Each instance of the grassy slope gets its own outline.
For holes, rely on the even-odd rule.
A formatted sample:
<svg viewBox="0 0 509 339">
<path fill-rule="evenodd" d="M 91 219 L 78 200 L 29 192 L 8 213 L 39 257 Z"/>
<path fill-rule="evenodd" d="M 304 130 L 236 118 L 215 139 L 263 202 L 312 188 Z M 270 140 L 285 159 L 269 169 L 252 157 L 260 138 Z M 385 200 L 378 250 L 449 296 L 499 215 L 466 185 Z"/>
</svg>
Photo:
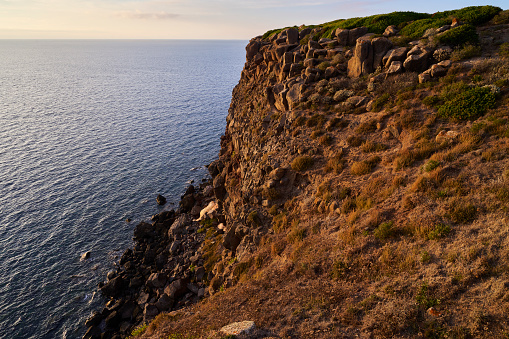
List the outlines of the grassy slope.
<svg viewBox="0 0 509 339">
<path fill-rule="evenodd" d="M 352 337 L 367 333 L 380 337 L 506 337 L 509 333 L 509 232 L 509 60 L 496 55 L 505 48 L 482 45 L 483 58 L 457 62 L 442 80 L 418 86 L 414 75 L 405 74 L 387 79 L 372 92 L 379 109 L 369 112 L 348 110 L 309 100 L 293 111 L 299 117 L 287 134 L 300 149 L 314 150 L 308 156 L 314 160 L 307 166 L 296 168 L 305 179 L 293 197 L 280 196 L 277 206 L 269 211 L 273 216 L 273 231 L 265 237 L 254 255 L 236 266 L 239 284 L 216 294 L 202 303 L 182 312 L 161 315 L 150 326 L 144 337 L 173 338 L 222 337 L 214 331 L 233 321 L 254 320 L 260 329 L 259 336 L 314 338 Z M 467 120 L 452 120 L 439 114 L 441 107 L 451 102 L 471 86 L 494 85 L 501 89 L 494 105 Z M 345 79 L 337 83 L 321 82 L 308 90 L 329 98 L 338 88 L 347 88 L 359 95 L 365 95 L 366 79 Z M 289 149 L 282 146 L 270 155 L 289 167 L 296 158 Z M 435 138 L 443 129 L 458 132 L 458 137 L 441 143 Z M 428 307 L 435 307 L 439 316 L 429 315 Z M 458 16 L 462 10 L 434 17 Z M 261 142 L 261 136 L 253 133 L 253 143 Z M 240 103 L 250 104 L 251 96 Z M 346 24 L 340 20 L 329 25 Z"/>
</svg>

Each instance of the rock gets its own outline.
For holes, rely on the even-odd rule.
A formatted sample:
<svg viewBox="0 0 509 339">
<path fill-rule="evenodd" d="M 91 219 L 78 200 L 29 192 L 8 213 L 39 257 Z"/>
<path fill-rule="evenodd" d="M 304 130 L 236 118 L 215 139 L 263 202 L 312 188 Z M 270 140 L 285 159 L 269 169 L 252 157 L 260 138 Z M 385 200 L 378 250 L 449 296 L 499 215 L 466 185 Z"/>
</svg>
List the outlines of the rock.
<svg viewBox="0 0 509 339">
<path fill-rule="evenodd" d="M 348 45 L 352 45 L 350 46 L 356 45 L 356 42 L 358 38 L 366 34 L 368 31 L 367 27 L 359 27 L 357 28 L 356 28 L 349 30 L 348 37 Z"/>
<path fill-rule="evenodd" d="M 303 68 L 300 63 L 292 63 L 290 67 L 289 74 L 290 77 L 292 77 L 301 73 Z"/>
<path fill-rule="evenodd" d="M 435 139 L 436 142 L 440 144 L 446 142 L 452 143 L 459 135 L 459 133 L 455 131 L 447 131 L 443 130 L 439 132 Z"/>
<path fill-rule="evenodd" d="M 308 42 L 308 46 L 310 50 L 313 49 L 322 49 L 322 47 L 318 42 L 313 40 L 309 40 Z"/>
<path fill-rule="evenodd" d="M 399 31 L 396 26 L 392 25 L 389 25 L 385 30 L 383 34 L 383 36 L 387 37 L 396 36 Z"/>
<path fill-rule="evenodd" d="M 91 252 L 90 251 L 86 251 L 88 252 L 83 253 L 80 258 L 81 261 L 89 259 L 90 257 Z"/>
<path fill-rule="evenodd" d="M 285 52 L 282 57 L 282 63 L 285 64 L 290 64 L 292 63 L 294 58 L 294 54 L 291 52 Z"/>
<path fill-rule="evenodd" d="M 236 230 L 236 225 L 233 225 L 226 233 L 223 240 L 223 246 L 228 249 L 234 252 L 240 243 L 242 239 L 238 237 L 235 232 Z"/>
<path fill-rule="evenodd" d="M 120 315 L 121 319 L 125 320 L 126 319 L 131 319 L 135 308 L 136 306 L 134 302 L 132 301 L 128 301 L 130 302 L 126 302 L 118 311 L 119 315 Z"/>
<path fill-rule="evenodd" d="M 428 62 L 428 55 L 425 53 L 424 53 L 417 55 L 418 54 L 413 54 L 407 57 L 408 58 L 404 61 L 403 66 L 404 67 L 406 71 L 415 72 L 421 72 L 427 68 Z"/>
<path fill-rule="evenodd" d="M 308 68 L 312 68 L 318 65 L 321 62 L 317 59 L 313 58 L 308 58 L 304 60 L 304 67 Z"/>
<path fill-rule="evenodd" d="M 199 211 L 199 218 L 193 221 L 200 221 L 204 219 L 209 215 L 210 215 L 216 211 L 219 207 L 216 201 L 210 201 L 208 205 L 204 208 Z"/>
<path fill-rule="evenodd" d="M 433 36 L 437 34 L 437 29 L 433 28 L 428 28 L 430 29 L 427 29 L 424 33 L 422 37 L 424 38 L 428 38 Z"/>
<path fill-rule="evenodd" d="M 165 275 L 161 273 L 152 273 L 147 280 L 147 286 L 149 286 L 155 288 L 160 288 L 165 286 L 167 279 Z"/>
<path fill-rule="evenodd" d="M 163 196 L 159 194 L 158 196 L 157 194 L 156 201 L 158 205 L 164 205 L 166 202 L 166 198 Z"/>
<path fill-rule="evenodd" d="M 384 37 L 379 37 L 371 40 L 371 44 L 373 49 L 373 69 L 375 69 L 381 65 L 382 65 L 382 60 L 383 58 L 386 54 L 392 47 L 392 42 L 388 39 Z"/>
<path fill-rule="evenodd" d="M 273 180 L 278 181 L 282 179 L 286 172 L 285 168 L 279 167 L 270 172 L 269 174 L 269 178 Z"/>
<path fill-rule="evenodd" d="M 433 52 L 433 58 L 438 62 L 443 61 L 449 59 L 452 53 L 452 48 L 448 46 L 444 46 L 437 49 Z"/>
<path fill-rule="evenodd" d="M 368 97 L 360 96 L 352 96 L 346 100 L 346 103 L 353 106 L 354 107 L 359 107 L 366 104 L 369 100 L 369 98 Z"/>
<path fill-rule="evenodd" d="M 372 73 L 373 69 L 373 52 L 370 40 L 364 39 L 359 39 L 358 38 L 353 57 L 349 60 L 348 65 L 348 76 L 353 77 L 359 77 L 360 75 Z"/>
<path fill-rule="evenodd" d="M 154 229 L 152 225 L 145 222 L 140 222 L 135 228 L 133 233 L 134 235 L 134 240 L 137 241 L 154 237 Z"/>
<path fill-rule="evenodd" d="M 168 231 L 168 236 L 171 238 L 178 234 L 182 234 L 185 230 L 185 229 L 191 222 L 191 221 L 190 217 L 186 214 L 182 214 L 173 222 Z"/>
<path fill-rule="evenodd" d="M 302 30 L 301 30 L 299 34 L 299 39 L 302 39 L 306 36 L 311 33 L 312 29 L 310 28 L 306 28 Z"/>
<path fill-rule="evenodd" d="M 172 307 L 173 303 L 173 299 L 165 293 L 161 295 L 161 296 L 157 301 L 155 304 L 155 305 L 160 312 L 166 311 L 170 309 Z"/>
<path fill-rule="evenodd" d="M 384 66 L 389 66 L 391 65 L 393 61 L 399 61 L 403 62 L 406 58 L 407 53 L 409 48 L 405 47 L 400 47 L 388 51 L 384 57 L 383 56 L 382 62 Z"/>
<path fill-rule="evenodd" d="M 329 79 L 335 77 L 339 75 L 339 72 L 337 68 L 333 66 L 330 66 L 326 68 L 325 73 L 324 75 L 326 79 Z"/>
<path fill-rule="evenodd" d="M 190 214 L 195 218 L 196 218 L 200 216 L 201 207 L 197 205 L 196 205 L 191 209 Z"/>
<path fill-rule="evenodd" d="M 439 62 L 437 65 L 447 68 L 449 68 L 452 64 L 451 60 L 446 60 Z"/>
<path fill-rule="evenodd" d="M 344 46 L 348 45 L 349 41 L 349 30 L 347 29 L 338 28 L 335 32 L 336 39 L 339 45 Z"/>
<path fill-rule="evenodd" d="M 419 73 L 418 80 L 420 84 L 425 83 L 430 81 L 431 79 L 431 75 L 428 73 L 421 73 L 420 75 Z"/>
<path fill-rule="evenodd" d="M 194 205 L 196 201 L 193 194 L 187 194 L 182 197 L 180 202 L 179 204 L 180 208 L 183 213 L 187 213 L 190 212 Z"/>
<path fill-rule="evenodd" d="M 432 65 L 430 69 L 430 73 L 431 77 L 435 78 L 438 77 L 442 77 L 446 75 L 448 70 L 446 70 L 448 69 L 437 64 L 433 65 Z"/>
<path fill-rule="evenodd" d="M 164 293 L 165 293 L 172 299 L 177 299 L 181 296 L 185 294 L 187 291 L 186 283 L 183 279 L 179 279 L 174 281 L 164 289 Z"/>
<path fill-rule="evenodd" d="M 290 28 L 286 30 L 287 36 L 287 43 L 291 45 L 291 44 L 295 44 L 299 42 L 299 31 L 295 28 Z"/>
<path fill-rule="evenodd" d="M 103 317 L 100 312 L 96 311 L 94 311 L 85 322 L 85 326 L 88 327 L 96 326 L 100 324 L 103 318 Z"/>
<path fill-rule="evenodd" d="M 113 311 L 106 317 L 105 322 L 107 328 L 113 328 L 117 326 L 115 325 L 118 325 L 121 319 L 120 316 L 117 311 Z"/>
<path fill-rule="evenodd" d="M 387 75 L 398 74 L 403 72 L 403 67 L 401 62 L 399 61 L 393 61 L 387 71 Z"/>
<path fill-rule="evenodd" d="M 256 40 L 251 40 L 246 47 L 246 60 L 249 61 L 258 53 L 261 46 L 261 44 L 260 42 Z"/>
<path fill-rule="evenodd" d="M 115 297 L 121 293 L 124 284 L 123 277 L 119 276 L 109 281 L 102 287 L 100 289 L 104 296 L 109 297 Z"/>
<path fill-rule="evenodd" d="M 238 322 L 230 324 L 226 326 L 222 327 L 220 331 L 225 335 L 248 335 L 256 329 L 255 323 L 252 321 L 241 321 L 243 322 Z"/>
<path fill-rule="evenodd" d="M 84 336 L 83 335 L 82 339 L 100 339 L 101 337 L 101 329 L 97 326 L 90 326 Z"/>
<path fill-rule="evenodd" d="M 342 90 L 339 90 L 334 94 L 333 99 L 334 101 L 341 102 L 354 95 L 353 91 L 345 89 L 340 89 Z"/>
<path fill-rule="evenodd" d="M 290 110 L 294 108 L 296 104 L 300 102 L 301 98 L 301 85 L 299 84 L 294 84 L 287 93 L 286 96 L 287 103 Z"/>
<path fill-rule="evenodd" d="M 147 304 L 146 303 L 143 314 L 145 320 L 149 320 L 158 315 L 159 313 L 159 311 L 155 304 L 149 304 L 151 303 Z"/>
<path fill-rule="evenodd" d="M 195 277 L 198 282 L 202 281 L 204 277 L 206 272 L 203 266 L 199 266 L 201 267 L 196 268 L 195 273 Z"/>
<path fill-rule="evenodd" d="M 441 33 L 446 31 L 450 29 L 452 27 L 449 25 L 445 25 L 441 27 L 436 30 L 436 33 Z"/>
<path fill-rule="evenodd" d="M 116 275 L 115 271 L 111 270 L 107 272 L 107 279 L 108 281 L 113 279 Z"/>
</svg>

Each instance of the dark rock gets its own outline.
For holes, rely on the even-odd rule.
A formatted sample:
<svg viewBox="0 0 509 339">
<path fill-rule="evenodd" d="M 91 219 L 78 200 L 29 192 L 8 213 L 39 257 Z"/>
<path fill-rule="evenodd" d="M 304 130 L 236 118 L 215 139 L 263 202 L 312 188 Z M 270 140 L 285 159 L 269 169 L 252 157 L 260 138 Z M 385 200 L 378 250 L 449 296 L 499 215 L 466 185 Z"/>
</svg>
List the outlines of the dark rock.
<svg viewBox="0 0 509 339">
<path fill-rule="evenodd" d="M 158 205 L 162 205 L 166 204 L 166 198 L 163 196 L 159 194 L 158 196 L 157 194 L 156 201 Z"/>
<path fill-rule="evenodd" d="M 225 235 L 223 241 L 223 246 L 228 249 L 234 252 L 240 243 L 242 239 L 237 235 L 236 234 L 236 225 L 233 225 L 228 231 Z"/>
<path fill-rule="evenodd" d="M 386 38 L 382 37 L 378 37 L 371 40 L 371 44 L 373 49 L 373 69 L 375 69 L 381 65 L 382 65 L 382 60 L 383 58 L 386 54 L 392 47 L 392 42 Z"/>
<path fill-rule="evenodd" d="M 186 213 L 190 212 L 196 201 L 193 194 L 187 194 L 183 196 L 180 202 L 180 206 L 181 212 Z"/>
<path fill-rule="evenodd" d="M 352 45 L 350 46 L 356 45 L 356 43 L 357 39 L 366 34 L 368 31 L 367 27 L 359 27 L 357 28 L 356 28 L 349 30 L 348 41 L 348 45 Z"/>
<path fill-rule="evenodd" d="M 101 329 L 97 326 L 90 326 L 84 336 L 81 338 L 86 339 L 100 339 L 101 337 Z"/>
<path fill-rule="evenodd" d="M 337 39 L 339 45 L 344 46 L 348 45 L 349 41 L 349 30 L 347 29 L 338 28 L 335 32 L 336 37 L 336 41 Z"/>
<path fill-rule="evenodd" d="M 424 53 L 422 54 L 416 55 L 418 54 L 413 54 L 407 57 L 408 58 L 404 61 L 403 66 L 404 67 L 406 71 L 415 72 L 421 72 L 425 70 L 427 68 L 428 64 L 428 55 Z"/>
<path fill-rule="evenodd" d="M 326 68 L 325 73 L 324 75 L 326 79 L 331 79 L 329 78 L 335 77 L 340 74 L 336 67 L 332 66 L 330 66 Z"/>
<path fill-rule="evenodd" d="M 398 61 L 403 62 L 406 58 L 407 53 L 409 48 L 405 47 L 400 47 L 388 51 L 384 57 L 383 56 L 382 62 L 384 66 L 389 66 L 391 65 L 393 61 Z"/>
<path fill-rule="evenodd" d="M 113 311 L 106 317 L 105 321 L 106 327 L 111 328 L 112 328 L 116 327 L 119 323 L 121 319 L 121 318 L 117 311 Z"/>
<path fill-rule="evenodd" d="M 193 185 L 189 185 L 187 188 L 185 194 L 184 192 L 184 196 L 187 195 L 196 193 L 195 187 Z"/>
<path fill-rule="evenodd" d="M 155 304 L 155 305 L 160 312 L 166 311 L 170 309 L 172 307 L 173 303 L 173 299 L 169 297 L 165 292 L 157 301 Z"/>
<path fill-rule="evenodd" d="M 172 299 L 177 299 L 181 296 L 185 294 L 187 291 L 186 283 L 183 279 L 179 279 L 174 281 L 164 289 L 164 292 Z"/>
<path fill-rule="evenodd" d="M 387 71 L 387 75 L 403 73 L 403 67 L 401 62 L 399 61 L 393 61 Z"/>
<path fill-rule="evenodd" d="M 218 159 L 210 163 L 207 168 L 210 174 L 213 178 L 215 177 L 223 171 L 224 165 L 221 160 Z"/>
<path fill-rule="evenodd" d="M 109 297 L 115 297 L 121 293 L 124 283 L 122 276 L 118 276 L 113 279 L 109 281 L 101 288 L 100 289 L 104 296 Z"/>
<path fill-rule="evenodd" d="M 115 271 L 111 270 L 109 271 L 108 271 L 107 275 L 107 279 L 108 281 L 114 278 L 116 275 Z"/>
<path fill-rule="evenodd" d="M 299 39 L 299 32 L 297 29 L 293 28 L 290 28 L 286 30 L 287 36 L 287 43 L 290 44 L 294 44 L 298 43 Z"/>
<path fill-rule="evenodd" d="M 258 53 L 261 46 L 261 44 L 259 41 L 253 40 L 251 41 L 250 41 L 246 47 L 246 60 L 248 61 L 250 60 Z"/>
<path fill-rule="evenodd" d="M 96 326 L 100 324 L 103 318 L 103 317 L 100 312 L 96 311 L 94 311 L 89 317 L 86 321 L 85 324 L 86 327 L 91 327 Z"/>
<path fill-rule="evenodd" d="M 303 39 L 306 36 L 311 33 L 312 29 L 310 28 L 306 28 L 302 30 L 299 33 L 299 39 Z"/>
<path fill-rule="evenodd" d="M 90 251 L 86 251 L 88 252 L 83 253 L 80 258 L 80 260 L 86 260 L 90 258 L 90 253 L 91 255 Z"/>
<path fill-rule="evenodd" d="M 146 303 L 143 314 L 145 319 L 147 320 L 151 319 L 159 314 L 159 311 L 157 307 L 153 304 L 149 304 L 151 303 L 147 304 Z"/>
<path fill-rule="evenodd" d="M 118 310 L 119 316 L 120 314 L 121 319 L 132 319 L 133 317 L 133 313 L 136 305 L 135 305 L 133 301 L 128 301 Z"/>
<path fill-rule="evenodd" d="M 134 240 L 136 241 L 140 241 L 144 239 L 152 238 L 155 236 L 154 231 L 152 225 L 145 222 L 141 222 L 135 227 L 134 234 Z"/>
<path fill-rule="evenodd" d="M 160 288 L 165 286 L 167 279 L 167 278 L 164 274 L 160 273 L 152 273 L 147 280 L 147 286 L 155 288 Z"/>
<path fill-rule="evenodd" d="M 202 281 L 204 277 L 206 272 L 203 266 L 196 268 L 195 273 L 195 277 L 197 281 Z"/>
</svg>

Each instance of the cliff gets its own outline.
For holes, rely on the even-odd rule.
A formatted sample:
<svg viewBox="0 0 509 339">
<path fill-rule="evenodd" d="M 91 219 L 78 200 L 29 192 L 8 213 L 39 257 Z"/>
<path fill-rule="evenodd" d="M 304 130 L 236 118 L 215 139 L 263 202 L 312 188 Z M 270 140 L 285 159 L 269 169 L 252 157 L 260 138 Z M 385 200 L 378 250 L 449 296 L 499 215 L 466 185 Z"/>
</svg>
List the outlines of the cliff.
<svg viewBox="0 0 509 339">
<path fill-rule="evenodd" d="M 257 338 L 418 337 L 504 337 L 509 331 L 506 313 L 509 308 L 509 236 L 507 203 L 509 199 L 509 13 L 487 5 L 432 15 L 403 12 L 272 31 L 251 40 L 246 48 L 246 64 L 233 94 L 218 160 L 208 166 L 212 179 L 199 189 L 190 188 L 183 197 L 180 210 L 155 217 L 153 224 L 138 225 L 135 235 L 137 247 L 122 258 L 121 267 L 101 289 L 113 300 L 102 319 L 102 329 L 121 327 L 120 338 L 130 333 L 145 338 L 222 338 L 221 326 L 238 321 L 253 320 L 257 329 L 241 336 Z M 134 324 L 148 323 L 133 333 Z M 121 313 L 128 303 L 132 312 Z M 115 288 L 115 277 L 122 277 Z"/>
</svg>

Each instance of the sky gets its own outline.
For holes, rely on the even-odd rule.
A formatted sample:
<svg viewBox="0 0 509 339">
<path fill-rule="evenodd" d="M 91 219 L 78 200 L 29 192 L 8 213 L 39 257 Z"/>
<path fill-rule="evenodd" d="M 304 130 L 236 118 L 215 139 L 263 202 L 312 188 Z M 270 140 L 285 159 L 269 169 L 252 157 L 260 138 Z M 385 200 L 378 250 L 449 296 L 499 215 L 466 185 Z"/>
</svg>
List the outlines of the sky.
<svg viewBox="0 0 509 339">
<path fill-rule="evenodd" d="M 144 0 L 0 0 L 0 39 L 238 39 L 247 40 L 271 29 L 304 24 L 318 24 L 334 20 L 400 11 L 410 11 L 430 13 L 477 5 L 492 5 L 508 10 L 509 0 L 481 1 L 454 0 L 450 1 L 427 0 L 423 1 L 393 0 L 363 0 L 359 1 L 345 0 L 338 1 L 324 0 Z"/>
</svg>

